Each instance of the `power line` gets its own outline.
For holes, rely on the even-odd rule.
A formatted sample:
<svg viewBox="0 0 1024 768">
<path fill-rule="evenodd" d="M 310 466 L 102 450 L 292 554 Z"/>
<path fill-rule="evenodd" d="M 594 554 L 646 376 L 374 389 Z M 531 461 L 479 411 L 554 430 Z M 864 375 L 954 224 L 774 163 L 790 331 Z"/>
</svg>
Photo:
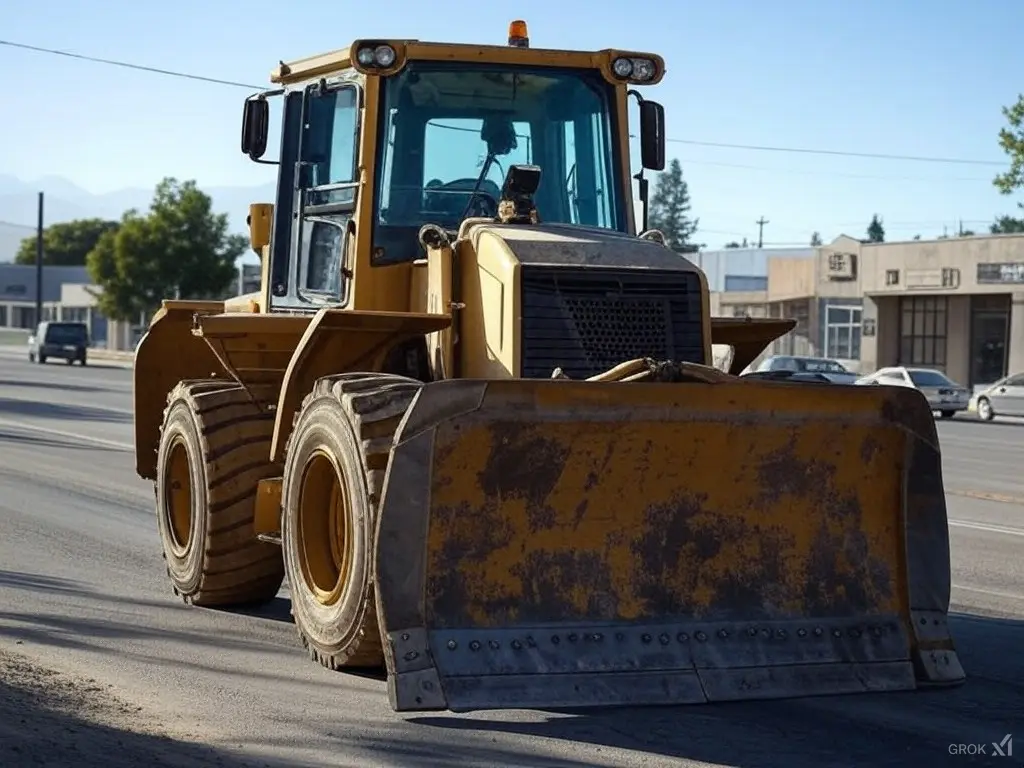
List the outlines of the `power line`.
<svg viewBox="0 0 1024 768">
<path fill-rule="evenodd" d="M 935 177 L 917 176 L 861 174 L 826 170 L 815 170 L 788 168 L 775 168 L 767 166 L 710 161 L 681 158 L 681 162 L 684 166 L 691 165 L 696 165 L 768 172 L 774 174 L 819 176 L 833 178 L 843 178 L 867 180 L 898 181 L 932 183 L 991 183 L 991 177 L 949 177 L 945 176 Z"/>
<path fill-rule="evenodd" d="M 4 220 L 0 220 L 0 226 L 5 226 L 14 228 L 30 230 L 35 231 L 37 227 L 17 223 L 9 221 Z"/>
<path fill-rule="evenodd" d="M 1004 161 L 907 155 L 890 153 L 874 153 L 801 147 L 770 146 L 703 141 L 679 138 L 666 138 L 667 142 L 696 146 L 766 152 L 831 156 L 899 161 L 1006 167 Z M 262 90 L 263 87 L 234 81 L 197 75 L 121 61 L 97 57 L 6 40 L 0 40 L 2 46 L 42 53 L 168 76 L 254 90 Z"/>
<path fill-rule="evenodd" d="M 0 45 L 9 47 L 54 55 L 141 71 L 186 79 L 255 90 L 263 90 L 262 87 L 239 82 L 191 74 L 115 60 L 96 57 L 65 51 L 36 46 L 5 40 L 0 40 Z"/>
<path fill-rule="evenodd" d="M 701 141 L 685 139 L 667 138 L 668 142 L 699 146 L 757 151 L 808 154 L 904 161 L 993 166 L 1005 167 L 1005 162 L 990 160 L 983 160 L 877 153 L 804 148 L 751 145 Z"/>
</svg>

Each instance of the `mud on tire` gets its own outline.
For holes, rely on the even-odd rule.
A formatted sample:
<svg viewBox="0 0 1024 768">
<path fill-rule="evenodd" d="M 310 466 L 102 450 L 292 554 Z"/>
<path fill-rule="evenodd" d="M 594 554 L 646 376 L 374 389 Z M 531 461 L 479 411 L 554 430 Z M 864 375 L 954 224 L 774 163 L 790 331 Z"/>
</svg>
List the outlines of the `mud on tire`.
<svg viewBox="0 0 1024 768">
<path fill-rule="evenodd" d="M 383 654 L 372 584 L 372 551 L 377 515 L 393 436 L 423 382 L 394 374 L 356 374 L 335 375 L 318 380 L 298 411 L 286 451 L 282 495 L 282 533 L 285 567 L 291 592 L 293 614 L 300 636 L 312 659 L 329 669 L 382 666 Z"/>
<path fill-rule="evenodd" d="M 167 569 L 176 593 L 186 602 L 198 606 L 244 605 L 268 601 L 276 595 L 283 581 L 283 564 L 279 547 L 255 539 L 253 524 L 258 480 L 280 475 L 280 465 L 268 461 L 275 414 L 260 409 L 237 382 L 213 381 L 182 381 L 169 395 L 158 450 L 158 474 L 155 486 L 157 518 Z"/>
</svg>

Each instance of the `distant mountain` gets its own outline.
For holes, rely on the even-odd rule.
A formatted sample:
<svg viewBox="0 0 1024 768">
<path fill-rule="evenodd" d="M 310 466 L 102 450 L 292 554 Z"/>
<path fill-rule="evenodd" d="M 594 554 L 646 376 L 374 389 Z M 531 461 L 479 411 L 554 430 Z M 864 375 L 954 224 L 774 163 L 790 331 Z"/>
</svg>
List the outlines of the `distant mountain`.
<svg viewBox="0 0 1024 768">
<path fill-rule="evenodd" d="M 115 220 L 131 207 L 146 211 L 152 199 L 153 189 L 125 189 L 102 194 L 92 194 L 64 178 L 49 176 L 29 182 L 8 175 L 0 175 L 0 262 L 13 260 L 23 238 L 34 236 L 39 190 L 44 191 L 44 217 L 46 225 L 81 218 L 99 217 Z M 212 198 L 214 211 L 228 213 L 232 231 L 244 234 L 247 230 L 245 221 L 250 203 L 273 201 L 275 192 L 273 183 L 254 187 L 204 187 L 203 191 Z"/>
</svg>

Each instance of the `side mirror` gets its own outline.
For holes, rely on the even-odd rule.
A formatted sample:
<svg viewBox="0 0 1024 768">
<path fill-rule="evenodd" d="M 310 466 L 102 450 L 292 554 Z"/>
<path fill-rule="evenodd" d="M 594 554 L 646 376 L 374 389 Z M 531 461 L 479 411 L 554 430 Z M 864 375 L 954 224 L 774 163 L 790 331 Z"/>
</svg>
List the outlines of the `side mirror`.
<svg viewBox="0 0 1024 768">
<path fill-rule="evenodd" d="M 644 99 L 639 105 L 641 153 L 641 161 L 644 168 L 655 171 L 662 171 L 665 166 L 666 143 L 665 134 L 665 115 L 664 108 L 660 103 Z"/>
<path fill-rule="evenodd" d="M 269 121 L 269 102 L 262 96 L 247 99 L 244 104 L 242 125 L 241 144 L 242 152 L 255 161 L 263 157 L 267 148 Z"/>
</svg>

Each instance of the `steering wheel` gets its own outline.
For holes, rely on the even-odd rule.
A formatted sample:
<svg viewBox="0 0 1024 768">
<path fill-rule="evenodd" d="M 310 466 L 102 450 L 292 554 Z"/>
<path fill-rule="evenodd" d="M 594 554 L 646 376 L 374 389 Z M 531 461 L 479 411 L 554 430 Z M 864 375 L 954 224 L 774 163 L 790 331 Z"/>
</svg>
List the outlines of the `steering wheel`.
<svg viewBox="0 0 1024 768">
<path fill-rule="evenodd" d="M 428 192 L 464 192 L 470 196 L 468 208 L 470 215 L 493 217 L 497 215 L 500 192 L 498 186 L 492 181 L 486 178 L 480 185 L 480 189 L 474 190 L 479 180 L 475 178 L 461 178 L 440 185 L 428 188 Z M 491 210 L 487 211 L 488 203 Z"/>
</svg>

